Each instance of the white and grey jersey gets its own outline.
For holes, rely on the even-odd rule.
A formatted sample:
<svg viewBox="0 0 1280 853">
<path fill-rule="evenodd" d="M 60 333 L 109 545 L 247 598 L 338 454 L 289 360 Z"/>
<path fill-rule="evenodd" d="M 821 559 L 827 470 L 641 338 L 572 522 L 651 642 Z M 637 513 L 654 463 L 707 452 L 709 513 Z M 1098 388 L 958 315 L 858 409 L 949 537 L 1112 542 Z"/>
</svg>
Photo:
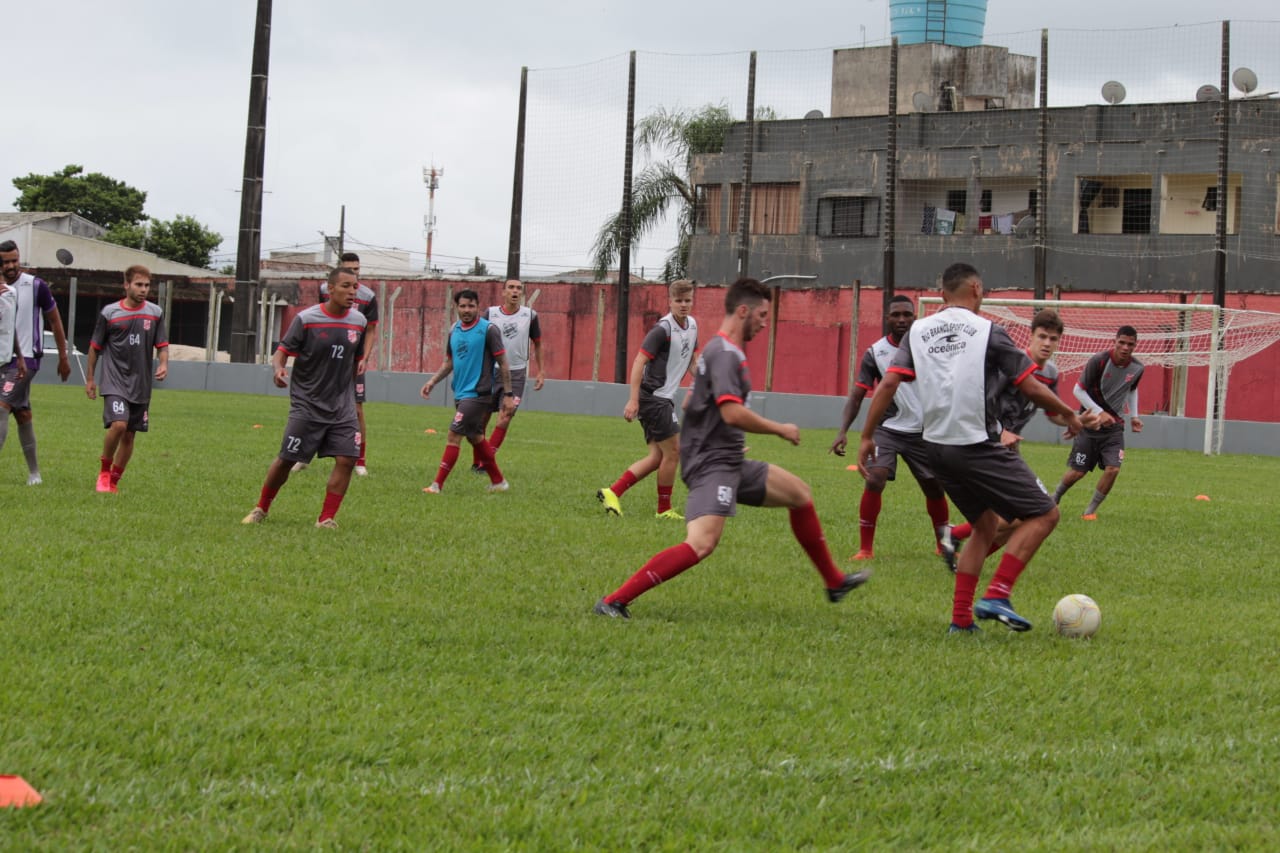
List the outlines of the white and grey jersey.
<svg viewBox="0 0 1280 853">
<path fill-rule="evenodd" d="M 529 362 L 531 342 L 540 341 L 541 333 L 537 312 L 527 306 L 521 306 L 514 314 L 507 314 L 501 305 L 489 307 L 483 316 L 492 326 L 496 327 L 502 336 L 510 370 L 513 371 L 526 369 Z"/>
<path fill-rule="evenodd" d="M 1109 350 L 1093 355 L 1086 363 L 1077 384 L 1084 389 L 1095 402 L 1120 423 L 1111 426 L 1119 426 L 1122 430 L 1125 417 L 1136 417 L 1138 412 L 1126 412 L 1127 396 L 1137 388 L 1145 368 L 1137 359 L 1132 359 L 1128 365 L 1121 367 L 1113 363 Z"/>
<path fill-rule="evenodd" d="M 1035 366 L 1023 350 L 1017 347 L 1002 328 L 964 308 L 951 306 L 929 317 L 916 320 L 908 334 L 906 344 L 899 347 L 890 371 L 902 374 L 904 380 L 915 381 L 922 409 L 924 439 L 935 444 L 960 446 L 998 440 L 1000 433 L 998 393 L 1003 385 L 1000 374 L 1004 373 L 1015 386 L 1030 375 Z"/>
<path fill-rule="evenodd" d="M 0 295 L 0 364 L 7 363 L 15 354 L 15 344 L 16 340 L 15 329 L 18 310 L 17 295 L 14 289 L 10 288 Z"/>
<path fill-rule="evenodd" d="M 682 327 L 669 312 L 660 319 L 648 333 L 641 345 L 641 352 L 650 359 L 645 368 L 641 383 L 641 392 L 672 400 L 697 350 L 697 322 L 692 316 L 686 317 L 686 326 Z"/>
<path fill-rule="evenodd" d="M 881 426 L 899 433 L 920 434 L 923 427 L 921 408 L 915 387 L 910 383 L 900 384 Z M 870 394 L 884 377 L 892 364 L 900 343 L 887 336 L 877 341 L 865 351 L 855 383 Z"/>
</svg>

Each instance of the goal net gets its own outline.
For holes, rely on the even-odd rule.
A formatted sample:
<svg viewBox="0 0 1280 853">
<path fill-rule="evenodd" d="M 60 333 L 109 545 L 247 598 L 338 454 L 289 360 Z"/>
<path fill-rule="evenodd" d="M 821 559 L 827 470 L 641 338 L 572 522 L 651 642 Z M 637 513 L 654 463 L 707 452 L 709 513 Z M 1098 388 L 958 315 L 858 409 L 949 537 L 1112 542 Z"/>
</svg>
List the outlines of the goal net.
<svg viewBox="0 0 1280 853">
<path fill-rule="evenodd" d="M 1218 307 L 1211 305 L 985 298 L 980 313 L 1005 328 L 1014 342 L 1022 346 L 1029 346 L 1031 320 L 1039 309 L 1050 308 L 1057 312 L 1066 327 L 1055 360 L 1063 374 L 1078 372 L 1092 355 L 1111 348 L 1119 326 L 1130 325 L 1137 331 L 1136 357 L 1148 367 L 1173 368 L 1169 414 L 1185 418 L 1189 367 L 1207 367 L 1204 453 L 1221 453 L 1229 368 L 1280 339 L 1280 314 Z M 939 297 L 922 297 L 921 314 L 935 313 L 943 306 Z"/>
</svg>

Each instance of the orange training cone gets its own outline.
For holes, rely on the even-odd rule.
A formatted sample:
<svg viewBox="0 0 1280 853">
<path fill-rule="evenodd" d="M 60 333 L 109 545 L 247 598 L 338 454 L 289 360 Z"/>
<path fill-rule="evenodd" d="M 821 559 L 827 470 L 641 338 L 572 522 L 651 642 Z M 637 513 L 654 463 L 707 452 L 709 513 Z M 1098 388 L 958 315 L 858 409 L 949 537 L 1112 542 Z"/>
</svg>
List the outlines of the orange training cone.
<svg viewBox="0 0 1280 853">
<path fill-rule="evenodd" d="M 14 775 L 0 775 L 0 808 L 33 806 L 42 802 L 42 796 L 26 782 L 22 777 Z"/>
<path fill-rule="evenodd" d="M 1209 501 L 1211 500 L 1209 496 L 1201 494 L 1196 496 L 1194 500 L 1203 501 Z"/>
</svg>

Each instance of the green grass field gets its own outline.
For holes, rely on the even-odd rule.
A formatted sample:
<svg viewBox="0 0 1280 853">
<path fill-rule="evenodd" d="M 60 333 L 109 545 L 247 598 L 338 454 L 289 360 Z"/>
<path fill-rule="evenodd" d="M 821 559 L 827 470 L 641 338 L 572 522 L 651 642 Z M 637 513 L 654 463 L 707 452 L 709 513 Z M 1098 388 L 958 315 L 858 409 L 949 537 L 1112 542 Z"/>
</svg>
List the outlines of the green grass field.
<svg viewBox="0 0 1280 853">
<path fill-rule="evenodd" d="M 679 524 L 655 519 L 652 479 L 624 496 L 625 518 L 604 517 L 593 495 L 644 450 L 639 426 L 614 419 L 522 413 L 499 457 L 513 490 L 493 496 L 460 464 L 440 498 L 422 494 L 438 463 L 451 410 L 371 403 L 370 477 L 353 482 L 335 532 L 314 529 L 329 463 L 292 476 L 262 527 L 241 527 L 279 442 L 288 402 L 280 398 L 160 391 L 118 496 L 94 493 L 102 410 L 77 387 L 37 386 L 34 392 L 45 485 L 29 489 L 15 428 L 0 456 L 0 501 L 9 529 L 0 605 L 0 774 L 21 774 L 46 797 L 40 807 L 0 811 L 0 849 L 874 849 L 888 848 L 1275 849 L 1280 843 L 1280 584 L 1275 557 L 1280 460 L 1132 449 L 1116 489 L 1094 524 L 1079 520 L 1093 476 L 1066 496 L 1063 521 L 1016 588 L 1014 602 L 1036 625 L 1027 635 L 989 626 L 980 637 L 947 637 L 952 580 L 934 554 L 920 492 L 908 476 L 887 489 L 872 581 L 837 607 L 826 603 L 818 577 L 791 536 L 785 511 L 743 509 L 710 560 L 636 601 L 629 623 L 592 616 L 590 607 L 658 550 L 683 539 Z M 809 430 L 800 448 L 754 436 L 750 455 L 781 464 L 808 479 L 837 558 L 856 551 L 860 480 L 826 450 L 833 432 Z M 1052 604 L 1071 591 L 1092 594 L 1105 615 L 1099 636 L 1068 642 L 1052 633 Z M 1026 455 L 1051 487 L 1062 473 L 1066 449 L 1032 445 Z"/>
</svg>

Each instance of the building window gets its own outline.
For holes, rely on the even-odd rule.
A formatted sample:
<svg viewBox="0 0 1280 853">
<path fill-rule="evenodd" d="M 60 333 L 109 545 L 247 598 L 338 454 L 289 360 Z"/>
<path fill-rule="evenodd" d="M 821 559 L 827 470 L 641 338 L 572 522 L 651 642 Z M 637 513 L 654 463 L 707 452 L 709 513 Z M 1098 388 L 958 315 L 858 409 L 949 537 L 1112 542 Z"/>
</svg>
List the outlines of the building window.
<svg viewBox="0 0 1280 853">
<path fill-rule="evenodd" d="M 818 237 L 873 237 L 879 235 L 880 198 L 875 197 L 833 197 L 820 199 L 818 203 Z"/>
<path fill-rule="evenodd" d="M 1033 189 L 1028 191 L 1028 200 L 1027 207 L 1029 214 L 1033 216 L 1037 215 L 1038 203 L 1038 190 Z"/>
<path fill-rule="evenodd" d="M 946 208 L 959 213 L 965 213 L 967 204 L 967 190 L 948 190 L 946 194 Z"/>
<path fill-rule="evenodd" d="M 990 213 L 992 209 L 992 191 L 988 189 L 981 191 L 980 202 L 980 212 L 986 213 Z"/>
<path fill-rule="evenodd" d="M 705 184 L 695 186 L 695 234 L 720 234 L 722 229 L 721 219 L 722 211 L 722 187 L 718 184 Z"/>
<path fill-rule="evenodd" d="M 799 182 L 789 183 L 763 183 L 751 185 L 750 234 L 768 235 L 798 234 L 800 217 L 799 195 Z M 740 214 L 742 194 L 741 184 L 734 184 L 731 193 L 731 230 L 737 233 L 740 229 Z"/>
<path fill-rule="evenodd" d="M 1122 234 L 1149 234 L 1151 230 L 1151 188 L 1126 188 L 1123 193 Z"/>
</svg>

